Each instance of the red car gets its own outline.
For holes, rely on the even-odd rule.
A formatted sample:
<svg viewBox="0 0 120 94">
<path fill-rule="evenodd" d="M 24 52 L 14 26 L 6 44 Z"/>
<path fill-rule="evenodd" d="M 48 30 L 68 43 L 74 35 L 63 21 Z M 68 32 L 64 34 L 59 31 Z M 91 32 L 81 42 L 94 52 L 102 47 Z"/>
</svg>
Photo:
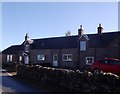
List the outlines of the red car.
<svg viewBox="0 0 120 94">
<path fill-rule="evenodd" d="M 117 74 L 120 74 L 120 60 L 119 59 L 111 58 L 104 58 L 106 59 L 98 60 L 94 63 L 91 65 L 92 72 L 93 70 L 94 72 L 97 71 L 109 72 Z"/>
</svg>

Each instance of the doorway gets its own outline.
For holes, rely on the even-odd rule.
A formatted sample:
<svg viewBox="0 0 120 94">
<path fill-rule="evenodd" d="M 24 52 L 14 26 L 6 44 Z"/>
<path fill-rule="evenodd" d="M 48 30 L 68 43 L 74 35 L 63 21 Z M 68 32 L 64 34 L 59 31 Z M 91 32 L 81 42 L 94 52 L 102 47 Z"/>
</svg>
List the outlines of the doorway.
<svg viewBox="0 0 120 94">
<path fill-rule="evenodd" d="M 24 62 L 25 64 L 29 64 L 29 56 L 27 55 L 25 56 L 24 57 Z"/>
<path fill-rule="evenodd" d="M 53 66 L 57 67 L 58 65 L 58 55 L 57 54 L 53 54 Z"/>
</svg>

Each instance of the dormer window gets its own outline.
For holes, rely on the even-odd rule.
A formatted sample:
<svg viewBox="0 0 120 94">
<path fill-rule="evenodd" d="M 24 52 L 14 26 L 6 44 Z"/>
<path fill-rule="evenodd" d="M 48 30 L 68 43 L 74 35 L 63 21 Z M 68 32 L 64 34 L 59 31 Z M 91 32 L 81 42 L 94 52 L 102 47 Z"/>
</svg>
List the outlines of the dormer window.
<svg viewBox="0 0 120 94">
<path fill-rule="evenodd" d="M 80 51 L 86 51 L 86 41 L 81 41 L 80 44 Z"/>
</svg>

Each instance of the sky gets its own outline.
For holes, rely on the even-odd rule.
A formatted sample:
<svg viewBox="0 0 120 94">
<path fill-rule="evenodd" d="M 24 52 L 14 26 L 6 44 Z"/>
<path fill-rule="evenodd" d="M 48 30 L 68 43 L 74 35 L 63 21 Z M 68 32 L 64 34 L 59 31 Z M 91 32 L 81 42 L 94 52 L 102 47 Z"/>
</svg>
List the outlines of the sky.
<svg viewBox="0 0 120 94">
<path fill-rule="evenodd" d="M 83 25 L 84 33 L 86 34 L 90 34 L 97 33 L 97 28 L 99 23 L 101 23 L 104 29 L 103 33 L 104 32 L 113 32 L 118 31 L 118 2 L 2 2 L 2 5 L 0 2 L 0 6 L 2 6 L 2 24 L 2 33 L 0 34 L 2 38 L 2 42 L 0 45 L 0 50 L 3 50 L 7 48 L 12 45 L 17 45 L 21 44 L 24 40 L 24 37 L 26 33 L 28 33 L 30 38 L 33 39 L 43 38 L 54 37 L 58 37 L 65 36 L 66 31 L 70 31 L 72 36 L 73 35 L 77 35 L 78 34 L 78 30 L 80 27 L 80 25 Z"/>
</svg>

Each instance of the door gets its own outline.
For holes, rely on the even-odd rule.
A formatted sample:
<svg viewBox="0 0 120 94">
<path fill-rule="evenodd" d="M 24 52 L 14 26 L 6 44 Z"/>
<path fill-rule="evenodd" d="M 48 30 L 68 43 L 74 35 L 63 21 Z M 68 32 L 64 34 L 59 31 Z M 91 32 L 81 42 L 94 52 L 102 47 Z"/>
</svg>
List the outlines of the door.
<svg viewBox="0 0 120 94">
<path fill-rule="evenodd" d="M 25 64 L 29 64 L 29 56 L 24 56 L 24 62 Z"/>
<path fill-rule="evenodd" d="M 53 54 L 53 66 L 58 66 L 58 55 L 57 54 Z"/>
</svg>

